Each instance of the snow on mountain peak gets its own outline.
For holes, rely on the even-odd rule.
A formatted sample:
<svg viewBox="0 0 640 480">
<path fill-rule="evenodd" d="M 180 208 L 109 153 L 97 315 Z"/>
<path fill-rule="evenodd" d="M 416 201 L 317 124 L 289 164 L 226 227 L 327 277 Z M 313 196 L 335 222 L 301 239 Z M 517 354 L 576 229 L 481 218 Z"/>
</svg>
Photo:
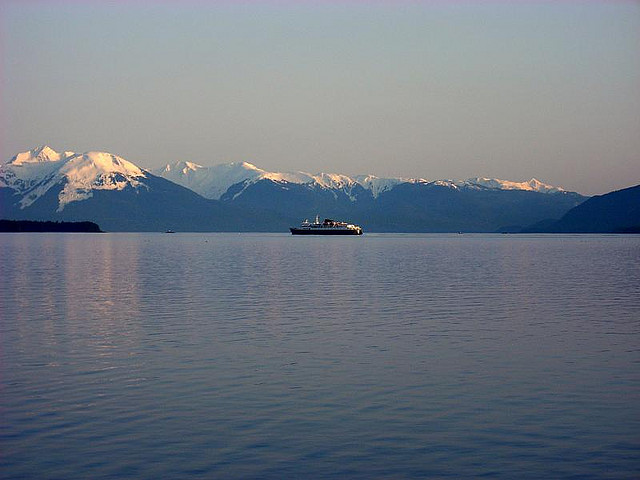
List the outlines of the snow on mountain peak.
<svg viewBox="0 0 640 480">
<path fill-rule="evenodd" d="M 16 155 L 6 164 L 17 165 L 22 165 L 35 163 L 52 162 L 56 162 L 66 157 L 69 152 L 62 154 L 57 152 L 48 146 L 44 145 Z"/>
<path fill-rule="evenodd" d="M 156 169 L 156 174 L 163 176 L 165 174 L 169 174 L 169 172 L 176 172 L 179 174 L 187 175 L 191 172 L 194 171 L 194 172 L 205 167 L 195 163 L 187 161 L 178 161 L 172 164 L 167 164 L 163 167 L 159 169 Z"/>
<path fill-rule="evenodd" d="M 432 182 L 434 185 L 443 186 L 456 189 L 464 188 L 479 189 L 510 190 L 517 190 L 532 191 L 540 193 L 553 193 L 564 192 L 565 190 L 559 187 L 555 187 L 541 182 L 534 178 L 528 181 L 522 182 L 517 182 L 493 178 L 481 177 L 474 177 L 464 180 L 439 180 Z"/>
<path fill-rule="evenodd" d="M 207 198 L 220 199 L 232 185 L 243 183 L 243 188 L 235 192 L 237 196 L 250 185 L 264 179 L 276 182 L 302 184 L 332 190 L 336 196 L 339 189 L 355 202 L 357 196 L 356 186 L 369 190 L 374 198 L 400 184 L 407 182 L 443 186 L 456 189 L 468 188 L 475 189 L 521 190 L 548 193 L 565 192 L 560 188 L 548 185 L 534 178 L 523 183 L 484 177 L 470 178 L 466 180 L 443 180 L 429 181 L 422 179 L 398 178 L 381 178 L 371 175 L 349 176 L 337 173 L 275 172 L 266 171 L 246 161 L 207 166 L 187 161 L 179 161 L 151 171 L 156 175 L 188 188 Z M 90 198 L 95 190 L 121 190 L 129 186 L 137 188 L 141 185 L 140 179 L 146 176 L 145 171 L 127 160 L 109 153 L 93 151 L 80 154 L 69 152 L 60 153 L 44 145 L 15 155 L 9 162 L 0 166 L 0 187 L 9 187 L 22 195 L 21 207 L 29 206 L 57 184 L 61 186 L 58 196 L 60 211 L 68 203 Z"/>
<path fill-rule="evenodd" d="M 261 169 L 255 165 L 251 163 L 244 161 L 240 162 L 234 162 L 229 165 L 239 166 L 244 169 L 249 170 L 253 170 L 263 172 L 265 171 Z"/>
<path fill-rule="evenodd" d="M 185 161 L 184 164 L 184 168 L 191 170 L 197 170 L 201 168 L 202 168 L 202 166 L 193 162 Z"/>
<path fill-rule="evenodd" d="M 63 209 L 65 205 L 71 202 L 83 200 L 91 197 L 94 190 L 122 190 L 128 186 L 138 187 L 139 183 L 138 177 L 145 177 L 144 172 L 134 164 L 120 157 L 104 152 L 88 152 L 70 158 L 59 171 L 59 175 L 66 177 L 67 182 L 59 195 L 59 212 Z"/>
<path fill-rule="evenodd" d="M 507 190 L 525 190 L 546 193 L 562 192 L 563 189 L 545 184 L 534 178 L 527 182 L 515 182 L 483 177 L 470 178 L 466 180 L 443 180 L 429 181 L 422 178 L 380 178 L 373 175 L 360 175 L 352 177 L 335 173 L 323 173 L 313 174 L 305 172 L 268 172 L 248 162 L 238 162 L 205 167 L 199 165 L 195 168 L 166 168 L 157 170 L 154 173 L 193 190 L 206 198 L 220 199 L 233 184 L 244 182 L 244 188 L 260 180 L 266 179 L 276 182 L 316 185 L 321 188 L 343 191 L 354 201 L 353 188 L 358 185 L 367 190 L 376 198 L 382 193 L 390 190 L 400 183 L 409 183 L 432 184 L 456 189 L 465 188 L 481 189 L 480 188 Z M 235 196 L 239 195 L 243 190 L 235 192 Z"/>
<path fill-rule="evenodd" d="M 340 189 L 345 187 L 349 187 L 353 186 L 356 182 L 351 178 L 347 176 L 342 174 L 326 173 L 320 173 L 313 176 L 313 178 L 317 184 L 323 187 L 327 188 L 336 189 Z"/>
<path fill-rule="evenodd" d="M 88 152 L 81 154 L 70 152 L 58 153 L 46 145 L 26 152 L 19 153 L 8 162 L 0 167 L 0 186 L 9 187 L 22 195 L 21 208 L 27 207 L 40 198 L 54 186 L 62 186 L 58 196 L 58 211 L 62 210 L 66 204 L 92 197 L 94 190 L 121 190 L 128 186 L 137 187 L 140 183 L 138 179 L 146 175 L 138 166 L 118 156 L 103 152 Z"/>
<path fill-rule="evenodd" d="M 196 171 L 204 167 L 200 165 L 193 162 L 185 161 L 181 162 L 177 162 L 176 165 L 183 173 L 187 173 L 191 171 Z"/>
<path fill-rule="evenodd" d="M 248 162 L 236 162 L 211 166 L 204 166 L 190 162 L 176 162 L 175 164 L 152 170 L 151 173 L 159 176 L 190 189 L 207 198 L 219 199 L 233 184 L 257 178 L 266 173 L 265 171 Z"/>
<path fill-rule="evenodd" d="M 118 156 L 104 152 L 92 151 L 81 154 L 75 156 L 72 161 L 78 164 L 83 164 L 84 169 L 92 168 L 101 173 L 108 172 L 127 174 L 137 176 L 144 175 L 144 172 L 136 165 Z M 83 159 L 80 161 L 76 160 L 79 158 Z"/>
<path fill-rule="evenodd" d="M 540 192 L 548 193 L 563 192 L 564 189 L 546 184 L 540 181 L 533 177 L 529 182 L 525 182 L 530 186 L 532 190 Z"/>
<path fill-rule="evenodd" d="M 390 190 L 400 183 L 411 181 L 413 179 L 397 178 L 380 178 L 373 175 L 361 175 L 354 177 L 355 181 L 364 187 L 365 189 L 370 190 L 374 198 L 378 197 L 380 193 Z"/>
<path fill-rule="evenodd" d="M 88 152 L 70 158 L 59 171 L 59 175 L 66 177 L 67 182 L 59 195 L 59 206 L 58 211 L 62 210 L 67 203 L 82 200 L 92 197 L 94 190 L 122 190 L 130 185 L 136 188 L 139 184 L 138 178 L 145 176 L 144 172 L 134 164 L 118 156 L 103 152 Z"/>
<path fill-rule="evenodd" d="M 565 191 L 561 188 L 545 184 L 534 178 L 526 182 L 516 182 L 504 180 L 481 177 L 474 177 L 461 182 L 467 186 L 477 186 L 496 189 L 507 190 L 519 190 L 532 191 L 544 193 L 555 193 Z"/>
<path fill-rule="evenodd" d="M 216 165 L 209 167 L 201 167 L 196 171 L 187 171 L 180 168 L 172 168 L 168 165 L 162 169 L 156 169 L 153 173 L 193 190 L 207 198 L 220 199 L 232 185 L 243 182 L 245 183 L 245 188 L 254 183 L 263 179 L 280 182 L 315 185 L 321 188 L 333 190 L 341 190 L 355 201 L 355 197 L 352 193 L 354 187 L 359 186 L 370 191 L 374 197 L 385 191 L 389 190 L 399 183 L 413 180 L 402 178 L 379 178 L 372 175 L 363 175 L 352 177 L 343 174 L 333 173 L 321 173 L 313 174 L 301 171 L 295 172 L 272 172 L 266 171 L 248 162 L 239 162 Z M 242 190 L 234 195 L 240 194 Z"/>
</svg>

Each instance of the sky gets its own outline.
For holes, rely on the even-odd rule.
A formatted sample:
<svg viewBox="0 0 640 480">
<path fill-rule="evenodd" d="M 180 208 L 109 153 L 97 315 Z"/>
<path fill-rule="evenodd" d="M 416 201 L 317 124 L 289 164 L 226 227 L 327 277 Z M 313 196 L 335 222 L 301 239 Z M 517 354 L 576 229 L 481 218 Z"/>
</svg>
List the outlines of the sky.
<svg viewBox="0 0 640 480">
<path fill-rule="evenodd" d="M 59 151 L 108 151 L 149 169 L 184 159 L 205 165 L 245 160 L 269 171 L 331 172 L 440 179 L 459 179 L 481 176 L 520 181 L 532 178 L 586 194 L 598 194 L 640 183 L 640 1 L 355 1 L 112 1 L 0 0 L 0 159 L 7 162 L 14 154 L 45 144 Z"/>
</svg>

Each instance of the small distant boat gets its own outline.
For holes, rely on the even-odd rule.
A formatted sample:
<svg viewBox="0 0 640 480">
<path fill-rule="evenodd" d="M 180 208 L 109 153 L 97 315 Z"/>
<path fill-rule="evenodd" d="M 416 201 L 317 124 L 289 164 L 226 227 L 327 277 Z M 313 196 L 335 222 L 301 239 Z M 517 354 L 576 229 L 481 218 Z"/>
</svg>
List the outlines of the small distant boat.
<svg viewBox="0 0 640 480">
<path fill-rule="evenodd" d="M 317 215 L 314 223 L 307 220 L 304 220 L 299 227 L 290 227 L 290 230 L 293 235 L 363 235 L 363 230 L 360 226 L 330 219 L 326 219 L 321 223 Z"/>
<path fill-rule="evenodd" d="M 168 229 L 170 230 L 166 230 L 165 233 L 175 233 L 175 231 Z"/>
</svg>

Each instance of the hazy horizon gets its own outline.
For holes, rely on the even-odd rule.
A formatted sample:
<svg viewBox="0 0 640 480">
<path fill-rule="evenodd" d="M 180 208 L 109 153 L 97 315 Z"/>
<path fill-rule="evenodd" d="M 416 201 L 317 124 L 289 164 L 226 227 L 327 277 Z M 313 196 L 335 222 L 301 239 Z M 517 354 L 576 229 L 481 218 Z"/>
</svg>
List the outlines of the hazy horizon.
<svg viewBox="0 0 640 480">
<path fill-rule="evenodd" d="M 400 2 L 162 2 L 158 4 L 55 1 L 50 3 L 6 1 L 0 4 L 2 28 L 1 162 L 18 153 L 46 144 L 58 151 L 109 151 L 147 169 L 182 160 L 208 165 L 246 161 L 270 171 L 302 171 L 435 179 L 489 177 L 523 182 L 534 177 L 544 182 L 589 195 L 640 184 L 640 2 L 456 2 L 434 1 Z"/>
</svg>

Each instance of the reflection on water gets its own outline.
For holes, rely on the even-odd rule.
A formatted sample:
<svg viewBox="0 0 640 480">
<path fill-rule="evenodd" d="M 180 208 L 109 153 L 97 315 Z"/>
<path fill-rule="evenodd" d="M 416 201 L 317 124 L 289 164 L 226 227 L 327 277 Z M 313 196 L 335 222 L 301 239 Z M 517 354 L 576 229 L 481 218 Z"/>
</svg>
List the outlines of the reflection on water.
<svg viewBox="0 0 640 480">
<path fill-rule="evenodd" d="M 300 238 L 287 235 L 188 234 L 22 235 L 0 235 L 0 412 L 0 470 L 2 478 L 325 478 L 397 478 L 489 476 L 499 478 L 635 477 L 640 473 L 640 394 L 640 238 L 634 236 L 368 235 L 356 238 Z"/>
</svg>

